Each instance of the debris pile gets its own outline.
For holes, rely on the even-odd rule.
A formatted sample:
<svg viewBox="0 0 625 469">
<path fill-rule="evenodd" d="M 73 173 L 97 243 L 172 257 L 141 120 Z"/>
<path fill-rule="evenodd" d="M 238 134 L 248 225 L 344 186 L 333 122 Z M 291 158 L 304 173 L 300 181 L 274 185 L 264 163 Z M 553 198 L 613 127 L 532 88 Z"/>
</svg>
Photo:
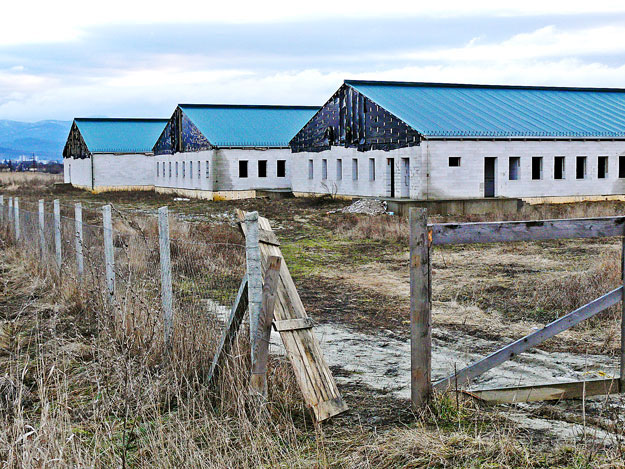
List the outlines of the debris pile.
<svg viewBox="0 0 625 469">
<path fill-rule="evenodd" d="M 358 199 L 350 205 L 340 210 L 344 213 L 354 213 L 372 215 L 376 215 L 383 214 L 387 212 L 387 202 L 375 199 Z"/>
</svg>

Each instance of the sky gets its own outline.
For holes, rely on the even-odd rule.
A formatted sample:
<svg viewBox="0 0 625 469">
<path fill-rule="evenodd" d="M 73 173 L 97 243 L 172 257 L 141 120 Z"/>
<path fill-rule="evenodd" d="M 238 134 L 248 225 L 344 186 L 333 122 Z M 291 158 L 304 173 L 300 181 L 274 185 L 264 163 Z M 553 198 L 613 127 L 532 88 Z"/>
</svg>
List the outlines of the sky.
<svg viewBox="0 0 625 469">
<path fill-rule="evenodd" d="M 322 105 L 345 79 L 366 79 L 500 84 L 625 87 L 625 1 L 584 2 L 551 0 L 533 1 L 449 1 L 427 2 L 397 0 L 389 2 L 318 0 L 312 2 L 282 1 L 219 2 L 188 0 L 114 0 L 91 2 L 73 0 L 41 1 L 25 0 L 3 4 L 3 23 L 0 29 L 0 119 L 31 121 L 80 117 L 169 117 L 178 103 L 218 103 Z"/>
</svg>

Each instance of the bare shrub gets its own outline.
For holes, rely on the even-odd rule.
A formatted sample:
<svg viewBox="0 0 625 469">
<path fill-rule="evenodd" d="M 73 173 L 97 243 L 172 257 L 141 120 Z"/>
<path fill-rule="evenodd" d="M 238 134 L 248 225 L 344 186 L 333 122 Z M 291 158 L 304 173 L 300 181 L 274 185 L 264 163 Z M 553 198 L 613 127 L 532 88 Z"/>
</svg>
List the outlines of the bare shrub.
<svg viewBox="0 0 625 469">
<path fill-rule="evenodd" d="M 337 218 L 332 220 L 335 226 L 336 233 L 349 239 L 358 240 L 368 240 L 385 241 L 407 245 L 409 242 L 409 227 L 405 218 L 386 215 L 371 216 L 354 214 L 344 214 L 341 218 Z"/>
</svg>

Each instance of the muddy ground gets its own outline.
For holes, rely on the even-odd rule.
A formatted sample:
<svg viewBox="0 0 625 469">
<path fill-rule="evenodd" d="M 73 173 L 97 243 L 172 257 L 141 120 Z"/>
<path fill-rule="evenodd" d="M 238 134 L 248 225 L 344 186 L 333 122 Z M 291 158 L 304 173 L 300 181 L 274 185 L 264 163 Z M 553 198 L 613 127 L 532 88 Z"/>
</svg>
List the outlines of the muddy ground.
<svg viewBox="0 0 625 469">
<path fill-rule="evenodd" d="M 406 406 L 409 395 L 409 275 L 406 221 L 385 215 L 373 217 L 335 213 L 347 202 L 322 199 L 251 200 L 227 202 L 208 202 L 148 194 L 90 194 L 80 191 L 50 191 L 43 196 L 60 198 L 66 211 L 74 201 L 82 201 L 87 215 L 97 220 L 99 206 L 111 201 L 118 209 L 155 215 L 157 207 L 167 205 L 182 221 L 234 224 L 234 209 L 255 210 L 269 219 L 281 241 L 284 254 L 308 313 L 317 323 L 316 331 L 327 359 L 350 407 L 376 421 L 367 406 L 374 398 L 378 407 Z M 433 250 L 433 379 L 441 378 L 505 344 L 540 327 L 619 285 L 620 240 L 608 239 L 439 248 Z M 620 320 L 619 312 L 614 310 L 558 336 L 534 350 L 492 370 L 475 381 L 477 387 L 512 386 L 617 375 Z M 569 441 L 588 435 L 607 444 L 617 444 L 624 406 L 622 396 L 554 403 L 497 406 L 504 416 L 527 431 Z M 22 206 L 41 197 L 24 190 Z M 620 206 L 602 205 L 607 215 L 620 210 Z M 596 207 L 591 208 L 594 216 L 602 211 Z M 281 353 L 277 344 L 272 350 Z M 551 215 L 547 207 L 542 213 Z"/>
</svg>

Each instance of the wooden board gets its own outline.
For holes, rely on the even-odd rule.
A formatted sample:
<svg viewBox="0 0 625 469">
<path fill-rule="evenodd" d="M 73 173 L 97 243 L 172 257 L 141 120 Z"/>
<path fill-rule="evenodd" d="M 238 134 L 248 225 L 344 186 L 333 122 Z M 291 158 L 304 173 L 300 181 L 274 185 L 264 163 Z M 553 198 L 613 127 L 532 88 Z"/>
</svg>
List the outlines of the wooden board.
<svg viewBox="0 0 625 469">
<path fill-rule="evenodd" d="M 527 402 L 568 399 L 580 399 L 586 397 L 601 395 L 618 394 L 620 391 L 619 378 L 609 378 L 576 382 L 557 383 L 553 383 L 542 385 L 524 386 L 505 388 L 475 390 L 463 391 L 463 393 L 484 401 L 492 403 L 504 403 Z"/>
<path fill-rule="evenodd" d="M 433 245 L 485 243 L 497 242 L 530 241 L 581 238 L 623 236 L 625 232 L 625 217 L 601 217 L 599 218 L 567 219 L 559 219 L 532 221 L 491 222 L 475 223 L 450 223 L 429 225 Z"/>
<path fill-rule="evenodd" d="M 208 375 L 207 381 L 211 384 L 216 384 L 219 372 L 225 358 L 229 353 L 231 349 L 244 318 L 245 313 L 248 305 L 248 279 L 246 274 L 242 280 L 235 300 L 233 304 L 219 344 L 211 365 Z"/>
<path fill-rule="evenodd" d="M 328 366 L 312 328 L 285 330 L 279 332 L 289 359 L 293 367 L 297 381 L 306 402 L 311 408 L 317 421 L 322 421 L 347 410 L 347 406 L 343 400 L 332 374 Z M 274 311 L 274 320 L 279 321 L 298 319 L 309 319 L 279 247 L 273 244 L 269 244 L 260 239 L 261 260 L 263 267 L 263 273 L 267 268 L 269 256 L 277 256 L 283 259 L 280 266 L 280 279 L 278 285 L 277 298 Z M 259 216 L 259 228 L 269 232 L 273 231 L 267 219 Z M 241 210 L 237 210 L 237 216 L 240 222 L 244 221 L 245 215 Z M 241 227 L 245 234 L 245 224 L 241 223 Z"/>
<path fill-rule="evenodd" d="M 461 386 L 465 386 L 467 382 L 496 366 L 562 332 L 620 302 L 623 294 L 623 287 L 621 286 L 593 301 L 554 321 L 543 328 L 528 335 L 500 349 L 481 360 L 436 383 L 433 388 L 441 390 L 453 387 L 456 382 Z"/>
</svg>

